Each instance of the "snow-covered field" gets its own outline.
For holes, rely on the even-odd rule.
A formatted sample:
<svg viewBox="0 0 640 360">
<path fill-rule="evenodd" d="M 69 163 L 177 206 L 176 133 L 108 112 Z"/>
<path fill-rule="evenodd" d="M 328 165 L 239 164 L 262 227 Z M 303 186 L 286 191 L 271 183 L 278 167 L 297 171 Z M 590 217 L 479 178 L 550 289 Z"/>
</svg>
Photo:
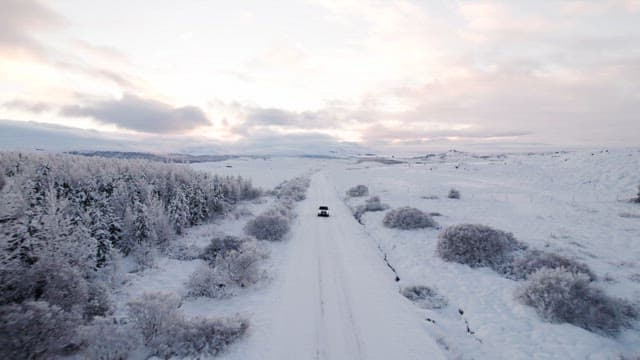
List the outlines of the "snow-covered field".
<svg viewBox="0 0 640 360">
<path fill-rule="evenodd" d="M 640 326 L 624 331 L 616 337 L 604 337 L 572 325 L 544 322 L 532 309 L 514 300 L 514 292 L 523 282 L 509 280 L 486 268 L 475 269 L 439 259 L 435 250 L 439 229 L 407 230 L 388 229 L 381 224 L 386 212 L 365 212 L 360 225 L 352 216 L 349 208 L 363 200 L 344 196 L 346 190 L 361 183 L 392 208 L 408 206 L 443 215 L 435 217 L 441 228 L 460 223 L 482 223 L 511 233 L 530 246 L 584 262 L 599 276 L 596 284 L 608 294 L 638 303 L 640 299 L 640 205 L 626 201 L 635 196 L 640 177 L 640 150 L 631 149 L 591 152 L 528 154 L 482 157 L 456 152 L 424 159 L 410 159 L 395 165 L 349 159 L 312 159 L 296 158 L 242 159 L 191 165 L 196 169 L 251 178 L 255 185 L 268 189 L 287 179 L 314 171 L 306 200 L 296 204 L 297 217 L 285 242 L 265 243 L 271 256 L 263 266 L 267 279 L 226 299 L 189 299 L 181 309 L 187 316 L 239 316 L 250 319 L 249 333 L 218 357 L 225 359 L 420 359 L 424 358 L 503 359 L 613 359 L 640 355 Z M 184 283 L 202 260 L 180 261 L 161 258 L 155 268 L 134 275 L 118 295 L 121 304 L 147 291 L 184 292 Z M 274 199 L 268 196 L 258 201 L 243 203 L 237 208 L 238 216 L 230 216 L 211 224 L 190 229 L 181 241 L 204 247 L 213 233 L 242 235 L 244 222 L 273 205 Z M 421 284 L 437 290 L 449 304 L 438 310 L 422 310 L 398 293 L 402 287 Z M 318 205 L 329 205 L 333 216 L 327 219 L 314 216 Z M 461 199 L 446 198 L 451 187 L 460 190 Z M 399 282 L 383 260 L 384 253 L 400 278 Z"/>
<path fill-rule="evenodd" d="M 599 277 L 597 284 L 610 294 L 638 302 L 640 298 L 640 206 L 625 201 L 635 196 L 640 177 L 640 151 L 630 150 L 522 155 L 509 155 L 504 158 L 481 159 L 458 153 L 448 153 L 446 157 L 395 165 L 384 165 L 372 162 L 357 164 L 334 164 L 327 170 L 336 185 L 337 192 L 343 192 L 357 184 L 367 184 L 371 195 L 377 195 L 391 207 L 412 206 L 427 212 L 438 212 L 444 215 L 435 218 L 442 227 L 463 223 L 480 223 L 511 232 L 520 240 L 534 247 L 577 259 L 589 265 Z M 472 269 L 464 265 L 444 262 L 434 253 L 439 230 L 395 230 L 382 226 L 383 212 L 368 212 L 362 219 L 372 239 L 385 251 L 400 277 L 400 286 L 423 285 L 434 287 L 449 300 L 449 307 L 442 310 L 424 311 L 424 316 L 436 321 L 427 331 L 449 346 L 451 355 L 460 354 L 464 358 L 615 358 L 621 354 L 640 355 L 640 334 L 637 329 L 624 332 L 617 338 L 606 338 L 568 324 L 551 324 L 540 320 L 533 310 L 516 302 L 513 295 L 519 283 L 502 277 L 489 269 Z M 451 187 L 461 191 L 461 199 L 448 199 L 447 194 Z M 468 335 L 458 309 L 462 309 L 474 336 Z"/>
</svg>

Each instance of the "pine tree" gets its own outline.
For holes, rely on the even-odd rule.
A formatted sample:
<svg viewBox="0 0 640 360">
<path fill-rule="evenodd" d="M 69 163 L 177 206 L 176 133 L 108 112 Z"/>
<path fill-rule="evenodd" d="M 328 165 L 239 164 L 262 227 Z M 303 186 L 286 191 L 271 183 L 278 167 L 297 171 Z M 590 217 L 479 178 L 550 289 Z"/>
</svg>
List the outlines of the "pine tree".
<svg viewBox="0 0 640 360">
<path fill-rule="evenodd" d="M 135 213 L 133 239 L 138 244 L 153 242 L 155 235 L 152 227 L 151 220 L 149 216 L 147 206 L 141 202 L 137 201 L 134 206 Z"/>
<path fill-rule="evenodd" d="M 186 198 L 183 191 L 181 187 L 176 188 L 174 196 L 171 199 L 168 210 L 170 219 L 172 223 L 177 234 L 182 234 L 184 230 L 189 224 L 189 218 L 190 216 Z"/>
<path fill-rule="evenodd" d="M 121 238 L 122 232 L 122 227 L 120 221 L 115 215 L 111 207 L 106 201 L 102 200 L 94 207 L 89 211 L 91 234 L 97 241 L 96 258 L 96 267 L 104 267 L 110 260 L 113 247 L 117 245 Z"/>
</svg>

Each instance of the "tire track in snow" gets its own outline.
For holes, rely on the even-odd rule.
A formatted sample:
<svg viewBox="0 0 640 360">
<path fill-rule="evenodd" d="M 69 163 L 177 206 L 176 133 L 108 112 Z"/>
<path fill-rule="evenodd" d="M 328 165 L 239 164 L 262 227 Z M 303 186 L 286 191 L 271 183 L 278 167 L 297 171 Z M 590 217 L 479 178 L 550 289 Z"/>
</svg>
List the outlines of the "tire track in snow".
<svg viewBox="0 0 640 360">
<path fill-rule="evenodd" d="M 349 295 L 348 288 L 346 283 L 347 279 L 346 274 L 343 268 L 343 260 L 340 255 L 340 251 L 337 251 L 339 244 L 334 239 L 334 249 L 332 257 L 334 269 L 339 271 L 334 271 L 335 280 L 338 286 L 337 288 L 341 305 L 342 305 L 340 309 L 343 314 L 341 318 L 347 320 L 347 324 L 346 328 L 350 330 L 348 332 L 351 336 L 352 343 L 351 345 L 355 347 L 354 351 L 354 359 L 365 359 L 363 347 L 361 339 L 361 333 L 354 318 L 352 298 Z"/>
<path fill-rule="evenodd" d="M 298 205 L 300 212 L 292 228 L 289 253 L 284 266 L 282 285 L 278 290 L 277 300 L 267 334 L 251 352 L 247 359 L 273 360 L 288 359 L 347 360 L 408 359 L 442 359 L 442 354 L 433 340 L 424 332 L 420 319 L 416 317 L 412 306 L 408 308 L 398 293 L 395 283 L 389 280 L 388 271 L 372 242 L 353 219 L 350 212 L 333 190 L 325 174 L 320 173 L 314 176 L 307 199 Z M 326 204 L 333 208 L 331 218 L 318 218 L 315 212 L 318 206 Z"/>
</svg>

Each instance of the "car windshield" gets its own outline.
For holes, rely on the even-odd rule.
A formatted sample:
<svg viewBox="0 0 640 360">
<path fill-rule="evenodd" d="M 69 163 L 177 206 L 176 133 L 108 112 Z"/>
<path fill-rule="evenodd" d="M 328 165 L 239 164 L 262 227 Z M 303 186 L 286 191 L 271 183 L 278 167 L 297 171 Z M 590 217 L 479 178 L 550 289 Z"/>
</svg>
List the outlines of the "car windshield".
<svg viewBox="0 0 640 360">
<path fill-rule="evenodd" d="M 327 210 L 330 209 L 326 206 L 321 206 L 320 205 L 319 210 Z"/>
</svg>

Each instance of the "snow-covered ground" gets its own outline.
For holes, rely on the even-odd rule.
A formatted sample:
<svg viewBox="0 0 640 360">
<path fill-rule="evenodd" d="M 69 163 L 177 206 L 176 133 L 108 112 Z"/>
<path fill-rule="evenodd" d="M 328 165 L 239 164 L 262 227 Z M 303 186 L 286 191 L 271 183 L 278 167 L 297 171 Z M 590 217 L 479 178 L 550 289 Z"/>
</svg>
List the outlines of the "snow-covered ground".
<svg viewBox="0 0 640 360">
<path fill-rule="evenodd" d="M 345 198 L 345 190 L 360 183 L 392 207 L 409 206 L 443 214 L 435 218 L 442 227 L 462 223 L 480 223 L 511 232 L 528 245 L 580 260 L 590 266 L 598 276 L 597 284 L 609 294 L 637 302 L 640 298 L 640 205 L 628 203 L 640 182 L 640 150 L 535 154 L 514 154 L 484 158 L 456 152 L 394 165 L 371 162 L 299 158 L 237 159 L 222 162 L 191 165 L 197 169 L 252 178 L 254 184 L 269 189 L 283 181 L 316 169 L 306 200 L 295 205 L 298 215 L 285 242 L 265 244 L 271 255 L 264 265 L 268 279 L 227 299 L 190 299 L 182 308 L 187 315 L 230 316 L 237 314 L 250 320 L 248 335 L 230 347 L 219 359 L 413 359 L 432 358 L 517 359 L 521 358 L 560 359 L 606 359 L 640 355 L 640 328 L 625 330 L 616 338 L 603 337 L 569 324 L 552 324 L 541 320 L 533 309 L 514 301 L 514 291 L 521 283 L 504 278 L 488 269 L 472 269 L 466 266 L 442 261 L 434 252 L 439 230 L 396 230 L 382 227 L 383 212 L 365 213 L 362 226 L 352 216 L 347 206 L 362 200 Z M 133 275 L 119 295 L 121 303 L 145 291 L 184 291 L 184 284 L 201 260 L 181 261 L 160 258 L 157 268 Z M 204 246 L 213 233 L 241 234 L 245 221 L 272 205 L 273 199 L 267 197 L 261 202 L 241 204 L 236 215 L 189 231 L 182 241 Z M 399 294 L 400 288 L 412 285 L 425 285 L 436 289 L 450 304 L 441 310 L 422 310 Z M 318 205 L 329 205 L 333 216 L 327 219 L 314 216 Z M 447 192 L 453 187 L 461 191 L 461 200 L 447 199 Z M 400 277 L 399 283 L 383 260 L 383 252 Z"/>
<path fill-rule="evenodd" d="M 269 157 L 259 158 L 241 157 L 218 162 L 200 163 L 191 164 L 190 166 L 197 170 L 206 171 L 214 174 L 223 175 L 240 176 L 251 179 L 254 185 L 260 187 L 267 189 L 273 188 L 282 182 L 307 173 L 313 170 L 324 166 L 332 160 L 295 157 Z"/>
<path fill-rule="evenodd" d="M 640 298 L 640 206 L 625 201 L 635 196 L 640 179 L 640 151 L 627 150 L 525 155 L 511 155 L 486 159 L 473 157 L 468 154 L 450 153 L 444 158 L 437 157 L 426 160 L 413 160 L 410 164 L 386 165 L 369 162 L 358 164 L 335 164 L 327 170 L 340 193 L 357 184 L 368 185 L 371 195 L 377 195 L 391 207 L 412 206 L 427 212 L 438 212 L 444 215 L 435 218 L 442 227 L 463 223 L 480 223 L 511 232 L 520 240 L 535 248 L 543 249 L 585 262 L 596 272 L 600 279 L 596 284 L 610 294 L 638 302 Z M 472 269 L 464 265 L 444 262 L 435 253 L 438 230 L 395 230 L 382 227 L 383 212 L 369 212 L 364 215 L 365 228 L 373 239 L 386 253 L 401 277 L 400 286 L 423 285 L 434 287 L 449 300 L 449 307 L 442 310 L 424 311 L 424 316 L 435 320 L 428 331 L 451 349 L 450 355 L 460 354 L 464 358 L 576 358 L 616 358 L 621 354 L 640 355 L 640 333 L 637 329 L 625 331 L 617 338 L 606 338 L 568 324 L 551 324 L 540 320 L 533 310 L 516 302 L 513 295 L 519 283 L 502 277 L 489 269 Z M 461 199 L 447 199 L 449 188 L 457 188 L 461 193 Z M 466 333 L 465 318 L 475 335 Z M 458 309 L 463 309 L 464 315 L 460 316 Z"/>
</svg>

